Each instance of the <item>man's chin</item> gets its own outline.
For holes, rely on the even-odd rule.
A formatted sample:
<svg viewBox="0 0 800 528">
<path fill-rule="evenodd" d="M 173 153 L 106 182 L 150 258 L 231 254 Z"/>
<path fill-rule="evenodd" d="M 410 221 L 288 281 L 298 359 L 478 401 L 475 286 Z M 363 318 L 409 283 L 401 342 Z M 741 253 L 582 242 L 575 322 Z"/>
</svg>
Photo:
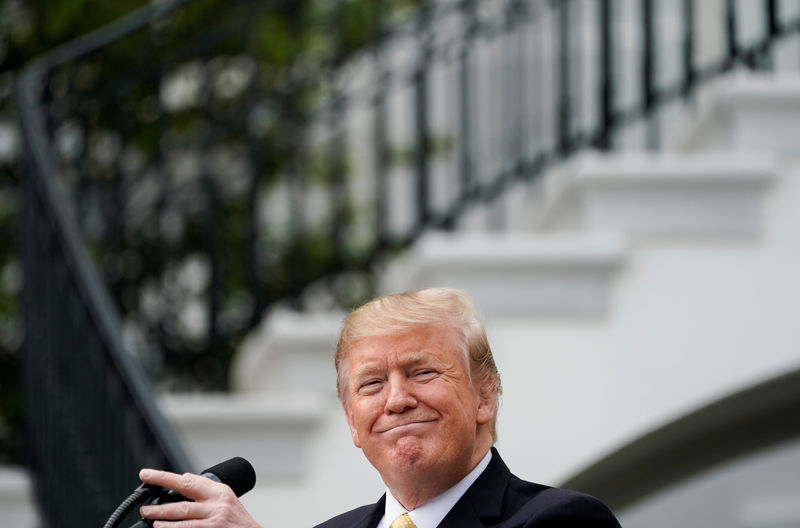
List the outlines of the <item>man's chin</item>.
<svg viewBox="0 0 800 528">
<path fill-rule="evenodd" d="M 396 440 L 391 451 L 392 455 L 392 461 L 397 471 L 405 471 L 417 469 L 425 465 L 428 460 L 428 451 L 422 438 L 412 435 L 405 435 Z"/>
<path fill-rule="evenodd" d="M 437 455 L 438 451 L 432 443 L 432 439 L 419 435 L 406 434 L 400 435 L 396 438 L 392 438 L 391 442 L 386 442 L 371 447 L 369 455 L 365 452 L 370 463 L 383 475 L 387 473 L 395 476 L 405 473 L 424 471 L 437 467 Z M 375 457 L 370 456 L 372 453 Z"/>
</svg>

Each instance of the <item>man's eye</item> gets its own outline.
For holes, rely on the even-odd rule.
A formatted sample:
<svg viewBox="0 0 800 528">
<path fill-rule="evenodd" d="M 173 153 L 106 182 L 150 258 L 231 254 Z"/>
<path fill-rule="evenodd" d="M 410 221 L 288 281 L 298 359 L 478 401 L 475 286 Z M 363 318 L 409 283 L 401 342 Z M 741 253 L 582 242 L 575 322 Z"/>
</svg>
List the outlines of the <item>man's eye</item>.
<svg viewBox="0 0 800 528">
<path fill-rule="evenodd" d="M 361 384 L 359 388 L 360 392 L 374 392 L 378 390 L 380 386 L 380 380 L 370 380 Z"/>
<path fill-rule="evenodd" d="M 432 369 L 422 369 L 415 372 L 414 376 L 418 378 L 428 378 L 434 376 L 436 373 L 436 371 Z"/>
</svg>

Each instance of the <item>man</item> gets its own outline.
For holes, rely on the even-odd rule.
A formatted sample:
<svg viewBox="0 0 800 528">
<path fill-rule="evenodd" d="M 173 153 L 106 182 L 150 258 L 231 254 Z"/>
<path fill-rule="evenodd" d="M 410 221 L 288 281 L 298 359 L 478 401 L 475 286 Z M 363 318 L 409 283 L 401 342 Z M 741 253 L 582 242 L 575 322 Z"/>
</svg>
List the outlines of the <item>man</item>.
<svg viewBox="0 0 800 528">
<path fill-rule="evenodd" d="M 459 290 L 436 288 L 376 298 L 350 314 L 342 329 L 335 357 L 338 392 L 355 446 L 360 448 L 382 477 L 388 491 L 377 503 L 352 510 L 321 524 L 317 528 L 386 528 L 573 527 L 620 528 L 609 509 L 594 497 L 523 481 L 512 475 L 492 445 L 496 440 L 496 419 L 501 383 L 483 327 L 475 316 L 471 300 Z M 142 508 L 143 517 L 178 521 L 156 521 L 155 527 L 197 528 L 203 526 L 258 527 L 227 487 L 201 477 L 143 470 L 141 480 L 173 489 L 197 502 Z"/>
</svg>

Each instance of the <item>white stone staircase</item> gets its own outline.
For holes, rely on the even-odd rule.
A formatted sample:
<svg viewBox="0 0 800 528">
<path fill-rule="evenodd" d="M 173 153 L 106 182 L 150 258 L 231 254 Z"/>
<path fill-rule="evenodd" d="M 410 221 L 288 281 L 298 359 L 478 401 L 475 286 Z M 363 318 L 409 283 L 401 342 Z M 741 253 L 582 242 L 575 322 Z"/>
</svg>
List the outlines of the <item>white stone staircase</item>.
<svg viewBox="0 0 800 528">
<path fill-rule="evenodd" d="M 0 466 L 0 526 L 20 528 L 36 528 L 39 524 L 34 506 L 32 485 L 28 473 L 19 467 L 7 466 Z"/>
<path fill-rule="evenodd" d="M 553 484 L 656 426 L 745 386 L 800 365 L 800 335 L 795 314 L 800 313 L 800 290 L 793 282 L 800 265 L 800 85 L 798 79 L 739 77 L 720 81 L 700 95 L 701 102 L 670 150 L 660 153 L 625 152 L 584 154 L 547 174 L 534 200 L 515 208 L 507 231 L 470 230 L 428 234 L 382 274 L 382 291 L 389 292 L 436 285 L 461 287 L 472 295 L 486 323 L 506 391 L 500 411 L 500 449 L 518 475 Z M 244 500 L 257 518 L 271 518 L 276 525 L 310 526 L 337 512 L 375 499 L 383 491 L 380 481 L 352 443 L 334 393 L 333 349 L 342 314 L 295 314 L 277 311 L 253 334 L 236 359 L 233 384 L 238 391 L 229 396 L 169 397 L 164 407 L 203 466 L 240 453 L 258 465 L 259 485 Z"/>
<path fill-rule="evenodd" d="M 543 233 L 512 231 L 490 232 L 467 231 L 454 233 L 432 232 L 423 236 L 409 253 L 398 259 L 385 273 L 381 290 L 391 292 L 445 285 L 466 290 L 483 312 L 498 315 L 528 317 L 549 316 L 590 316 L 604 314 L 608 308 L 611 283 L 623 265 L 627 254 L 627 240 L 618 232 L 589 232 Z"/>
<path fill-rule="evenodd" d="M 553 231 L 599 229 L 611 230 L 636 238 L 721 238 L 757 236 L 760 231 L 762 216 L 761 198 L 766 186 L 774 179 L 776 167 L 771 157 L 735 153 L 691 154 L 676 152 L 649 154 L 634 152 L 624 152 L 607 155 L 592 153 L 583 155 L 547 176 L 544 189 L 545 201 L 539 224 L 542 228 Z"/>
<path fill-rule="evenodd" d="M 555 483 L 641 434 L 733 391 L 799 366 L 797 314 L 800 310 L 800 290 L 794 280 L 800 265 L 800 79 L 739 77 L 721 81 L 702 95 L 697 114 L 669 151 L 656 154 L 628 151 L 609 154 L 586 153 L 546 174 L 536 193 L 525 192 L 502 198 L 515 204 L 505 232 L 472 228 L 450 233 L 429 233 L 383 272 L 382 288 L 385 292 L 448 284 L 470 291 L 484 317 L 504 381 L 505 395 L 500 414 L 500 449 L 518 474 L 534 480 Z M 239 454 L 255 464 L 260 485 L 243 500 L 256 517 L 284 526 L 309 526 L 347 507 L 374 500 L 383 488 L 377 476 L 352 444 L 334 393 L 332 354 L 343 313 L 297 313 L 276 309 L 243 345 L 233 370 L 234 394 L 171 395 L 163 398 L 163 408 L 183 436 L 199 468 Z M 17 468 L 1 468 L 0 473 L 0 526 L 36 527 L 28 477 Z"/>
</svg>

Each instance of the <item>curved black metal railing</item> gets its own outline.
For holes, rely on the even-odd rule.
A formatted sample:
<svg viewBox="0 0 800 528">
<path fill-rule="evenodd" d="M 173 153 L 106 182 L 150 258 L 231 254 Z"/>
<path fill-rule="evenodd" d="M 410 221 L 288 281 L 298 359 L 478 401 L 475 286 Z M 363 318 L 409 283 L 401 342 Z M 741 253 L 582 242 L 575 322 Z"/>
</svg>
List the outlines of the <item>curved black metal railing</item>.
<svg viewBox="0 0 800 528">
<path fill-rule="evenodd" d="M 34 476 L 37 497 L 44 526 L 71 527 L 101 526 L 122 500 L 137 486 L 138 468 L 156 467 L 185 472 L 192 469 L 180 444 L 154 404 L 150 389 L 139 366 L 131 360 L 122 343 L 118 311 L 88 256 L 82 236 L 67 203 L 46 130 L 45 118 L 35 97 L 49 69 L 92 48 L 78 44 L 61 49 L 28 67 L 19 80 L 17 91 L 21 130 L 25 143 L 25 176 L 23 180 L 23 257 L 25 277 L 24 308 L 26 335 L 23 358 L 23 376 L 26 462 Z M 157 8 L 144 10 L 116 27 L 99 32 L 91 44 L 95 46 L 129 24 L 151 19 L 165 11 L 166 1 Z"/>
<path fill-rule="evenodd" d="M 47 432 L 29 443 L 48 518 L 54 525 L 85 506 L 56 483 L 80 480 L 104 498 L 111 486 L 93 480 L 96 468 L 117 467 L 93 444 L 119 415 L 108 410 L 124 404 L 125 422 L 139 433 L 112 432 L 106 445 L 125 445 L 133 465 L 114 471 L 124 475 L 144 457 L 159 453 L 175 468 L 185 462 L 161 424 L 125 350 L 166 385 L 226 386 L 229 359 L 241 337 L 279 300 L 301 306 L 351 305 L 374 293 L 370 270 L 428 229 L 456 229 L 482 210 L 488 229 L 505 226 L 504 200 L 516 185 L 532 183 L 545 169 L 584 148 L 661 148 L 675 123 L 673 116 L 704 84 L 734 70 L 799 70 L 800 14 L 782 1 L 532 0 L 230 1 L 158 2 L 116 24 L 51 53 L 27 69 L 16 91 L 28 165 L 25 185 L 26 369 L 29 430 Z"/>
<path fill-rule="evenodd" d="M 425 230 L 457 228 L 477 209 L 486 208 L 489 228 L 503 228 L 506 213 L 503 198 L 512 186 L 532 182 L 545 169 L 582 148 L 660 147 L 674 125 L 676 110 L 703 84 L 735 69 L 798 69 L 800 15 L 776 1 L 662 2 L 654 0 L 496 0 L 289 2 L 285 0 L 219 3 L 197 0 L 151 23 L 118 27 L 105 45 L 82 52 L 73 44 L 62 61 L 52 55 L 32 102 L 41 110 L 45 137 L 85 240 L 123 316 L 128 343 L 153 372 L 168 370 L 171 383 L 225 387 L 229 360 L 240 339 L 276 301 L 290 300 L 294 305 L 352 306 L 374 293 L 370 270 L 387 254 L 410 243 Z M 142 344 L 159 343 L 158 353 Z"/>
</svg>

